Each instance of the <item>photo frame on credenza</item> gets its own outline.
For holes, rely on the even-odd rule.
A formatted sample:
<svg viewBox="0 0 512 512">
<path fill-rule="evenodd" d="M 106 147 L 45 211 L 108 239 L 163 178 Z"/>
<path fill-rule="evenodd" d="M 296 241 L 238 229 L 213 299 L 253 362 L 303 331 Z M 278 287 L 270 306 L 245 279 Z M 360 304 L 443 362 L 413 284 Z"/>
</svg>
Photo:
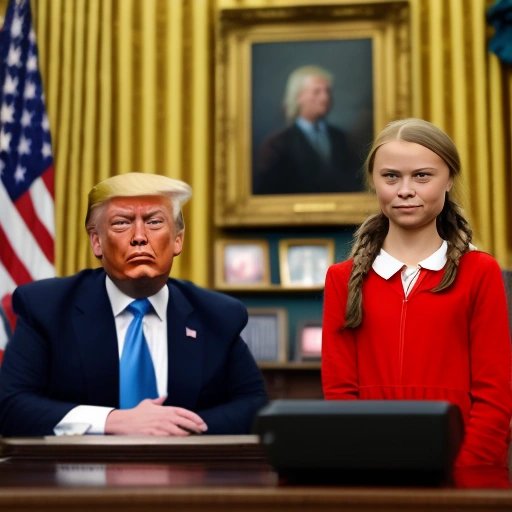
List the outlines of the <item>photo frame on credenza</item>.
<svg viewBox="0 0 512 512">
<path fill-rule="evenodd" d="M 281 285 L 286 288 L 323 288 L 328 267 L 334 263 L 335 244 L 333 239 L 282 239 L 279 243 L 279 259 L 280 277 Z"/>
<path fill-rule="evenodd" d="M 221 239 L 216 241 L 215 256 L 215 287 L 220 290 L 225 289 L 250 289 L 270 286 L 269 246 L 267 240 L 261 239 L 255 240 L 233 239 Z"/>
<path fill-rule="evenodd" d="M 285 363 L 288 359 L 287 312 L 285 308 L 248 308 L 249 317 L 247 325 L 242 332 L 241 335 L 248 346 L 255 359 L 259 363 Z"/>
<path fill-rule="evenodd" d="M 295 346 L 295 359 L 299 361 L 320 361 L 321 357 L 322 343 L 322 324 L 321 320 L 311 320 L 302 322 L 297 328 L 297 338 Z"/>
</svg>

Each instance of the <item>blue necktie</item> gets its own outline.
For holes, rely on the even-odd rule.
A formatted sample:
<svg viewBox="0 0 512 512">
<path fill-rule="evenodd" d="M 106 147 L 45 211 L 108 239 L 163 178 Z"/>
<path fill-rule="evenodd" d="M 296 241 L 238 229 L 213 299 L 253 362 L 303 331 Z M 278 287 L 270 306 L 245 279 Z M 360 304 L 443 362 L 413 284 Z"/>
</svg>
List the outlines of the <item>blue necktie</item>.
<svg viewBox="0 0 512 512">
<path fill-rule="evenodd" d="M 147 299 L 136 299 L 125 309 L 135 315 L 128 328 L 120 362 L 120 409 L 134 408 L 141 400 L 148 398 L 154 398 L 158 397 L 154 367 L 146 340 L 143 331 L 143 317 L 153 308 Z"/>
</svg>

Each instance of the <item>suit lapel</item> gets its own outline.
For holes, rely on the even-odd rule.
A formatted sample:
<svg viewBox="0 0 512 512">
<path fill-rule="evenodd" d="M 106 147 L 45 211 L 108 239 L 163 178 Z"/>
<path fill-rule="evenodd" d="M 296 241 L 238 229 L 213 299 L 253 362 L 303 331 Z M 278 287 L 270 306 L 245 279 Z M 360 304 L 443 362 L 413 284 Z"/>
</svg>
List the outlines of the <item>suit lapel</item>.
<svg viewBox="0 0 512 512">
<path fill-rule="evenodd" d="M 82 288 L 78 294 L 79 298 L 72 312 L 76 341 L 79 347 L 83 364 L 87 397 L 91 403 L 118 407 L 119 390 L 119 362 L 117 338 L 115 323 L 105 285 L 105 275 L 103 271 L 98 270 L 82 283 Z"/>
<path fill-rule="evenodd" d="M 197 399 L 202 379 L 202 371 L 203 349 L 205 339 L 201 337 L 205 333 L 201 331 L 201 325 L 192 306 L 181 290 L 171 283 L 169 286 L 170 290 L 167 316 L 168 324 L 168 399 L 167 403 L 189 409 L 194 409 L 197 403 Z"/>
</svg>

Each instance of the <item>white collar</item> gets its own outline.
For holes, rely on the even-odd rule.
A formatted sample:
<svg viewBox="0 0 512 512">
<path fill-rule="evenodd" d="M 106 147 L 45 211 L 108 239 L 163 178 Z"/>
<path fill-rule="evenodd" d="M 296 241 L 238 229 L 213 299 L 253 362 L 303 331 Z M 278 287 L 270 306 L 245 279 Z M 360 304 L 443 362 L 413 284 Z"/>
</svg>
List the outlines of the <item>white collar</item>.
<svg viewBox="0 0 512 512">
<path fill-rule="evenodd" d="M 395 258 L 381 248 L 380 252 L 375 259 L 372 265 L 373 270 L 381 277 L 387 280 L 403 268 L 406 264 Z M 431 255 L 418 263 L 418 267 L 424 268 L 430 270 L 437 271 L 442 269 L 446 263 L 447 246 L 447 242 L 444 240 L 439 249 L 438 249 Z"/>
<path fill-rule="evenodd" d="M 117 316 L 123 312 L 126 308 L 134 299 L 123 293 L 114 283 L 108 275 L 106 277 L 106 286 L 107 292 L 112 308 L 114 316 Z M 148 297 L 148 298 L 158 316 L 162 321 L 166 316 L 167 307 L 169 296 L 169 290 L 167 286 L 165 286 L 152 296 Z"/>
<path fill-rule="evenodd" d="M 315 131 L 315 125 L 319 131 L 326 132 L 327 128 L 325 121 L 321 119 L 313 123 L 302 117 L 297 117 L 295 121 L 298 127 L 304 131 L 311 133 Z"/>
</svg>

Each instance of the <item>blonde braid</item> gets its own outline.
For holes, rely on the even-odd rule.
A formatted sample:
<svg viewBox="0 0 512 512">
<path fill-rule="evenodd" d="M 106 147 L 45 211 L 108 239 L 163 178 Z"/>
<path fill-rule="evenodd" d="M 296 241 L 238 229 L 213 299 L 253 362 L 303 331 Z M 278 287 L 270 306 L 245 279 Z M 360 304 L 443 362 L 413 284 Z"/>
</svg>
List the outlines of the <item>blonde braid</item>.
<svg viewBox="0 0 512 512">
<path fill-rule="evenodd" d="M 448 242 L 447 261 L 443 277 L 439 285 L 431 291 L 438 292 L 448 288 L 455 280 L 461 256 L 470 250 L 469 247 L 472 240 L 472 231 L 468 222 L 463 215 L 461 208 L 447 196 L 443 210 L 437 219 L 437 228 L 441 237 Z"/>
<path fill-rule="evenodd" d="M 361 324 L 363 315 L 362 310 L 362 288 L 363 280 L 369 271 L 374 260 L 381 248 L 385 237 L 388 231 L 389 223 L 388 219 L 381 213 L 369 217 L 358 229 L 355 234 L 355 241 L 351 253 L 353 260 L 353 265 L 348 284 L 348 292 L 345 316 L 345 327 L 355 328 Z"/>
</svg>

